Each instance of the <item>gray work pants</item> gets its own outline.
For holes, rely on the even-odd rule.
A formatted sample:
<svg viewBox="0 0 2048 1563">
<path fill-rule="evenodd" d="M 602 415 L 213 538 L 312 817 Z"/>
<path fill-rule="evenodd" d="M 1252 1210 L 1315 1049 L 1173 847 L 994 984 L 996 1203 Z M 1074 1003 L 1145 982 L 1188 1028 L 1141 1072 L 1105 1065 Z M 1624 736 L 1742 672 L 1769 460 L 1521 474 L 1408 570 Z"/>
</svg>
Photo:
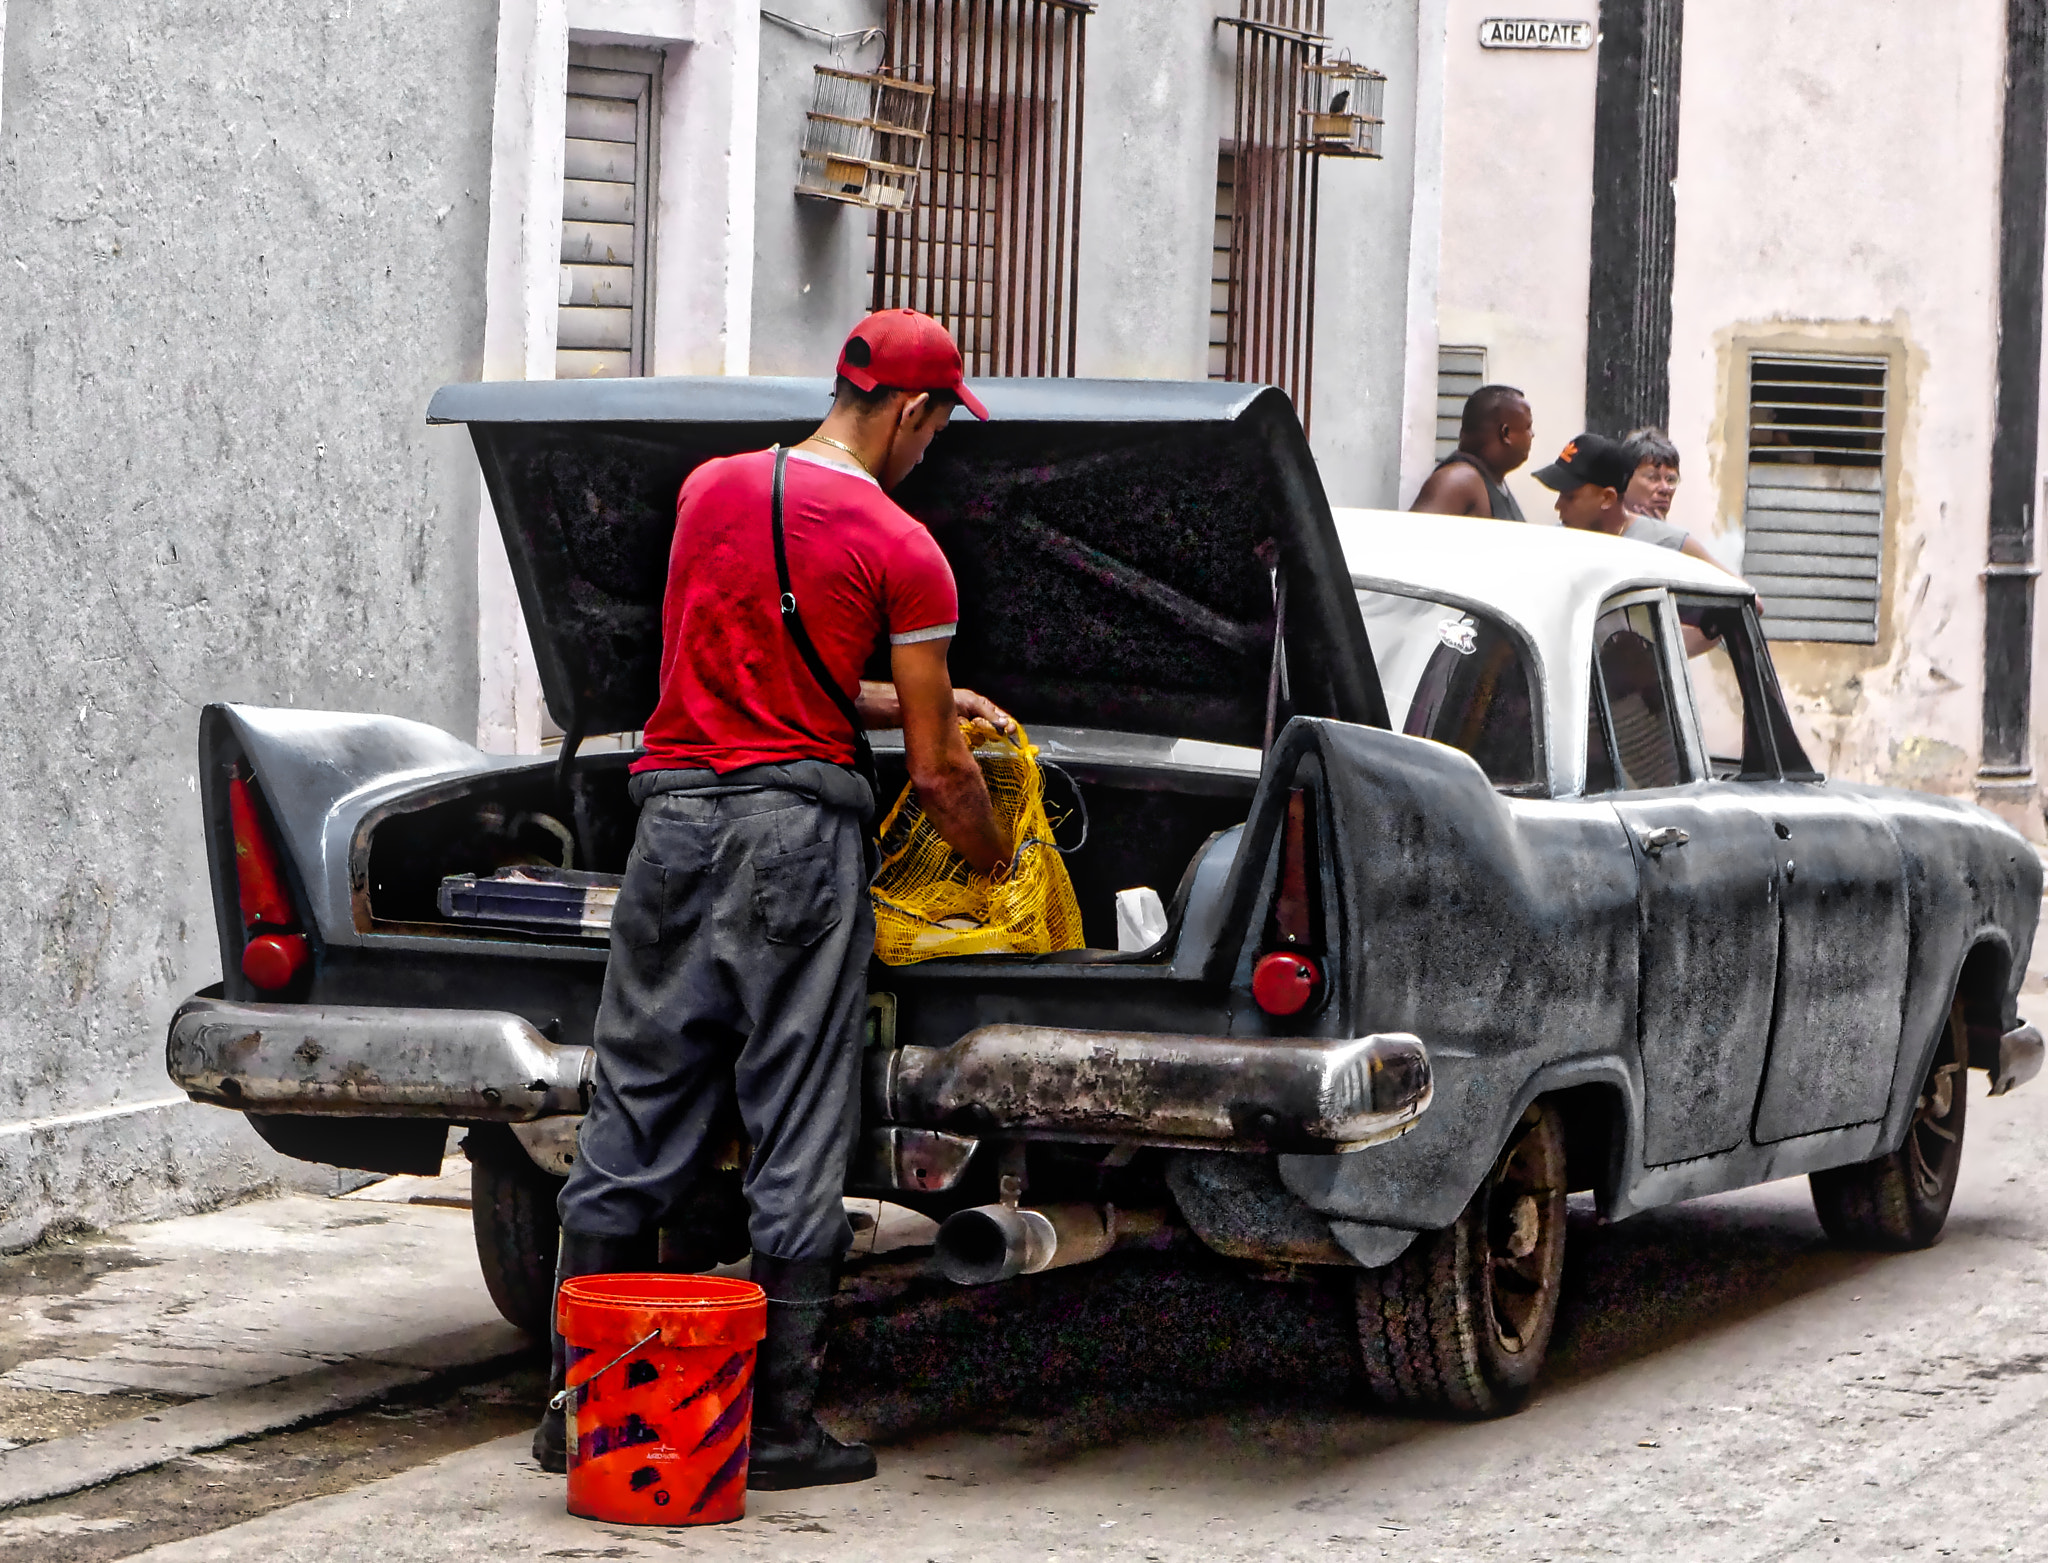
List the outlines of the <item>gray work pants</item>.
<svg viewBox="0 0 2048 1563">
<path fill-rule="evenodd" d="M 786 1260 L 838 1260 L 851 1240 L 842 1202 L 847 1163 L 858 1126 L 866 973 L 875 938 L 863 846 L 864 814 L 792 790 L 743 789 L 658 792 L 644 803 L 611 926 L 611 954 L 595 1030 L 596 1088 L 558 1209 L 565 1228 L 625 1238 L 655 1230 L 718 1148 L 709 1138 L 726 1102 L 734 1102 L 753 1150 L 744 1178 L 752 1251 Z"/>
</svg>

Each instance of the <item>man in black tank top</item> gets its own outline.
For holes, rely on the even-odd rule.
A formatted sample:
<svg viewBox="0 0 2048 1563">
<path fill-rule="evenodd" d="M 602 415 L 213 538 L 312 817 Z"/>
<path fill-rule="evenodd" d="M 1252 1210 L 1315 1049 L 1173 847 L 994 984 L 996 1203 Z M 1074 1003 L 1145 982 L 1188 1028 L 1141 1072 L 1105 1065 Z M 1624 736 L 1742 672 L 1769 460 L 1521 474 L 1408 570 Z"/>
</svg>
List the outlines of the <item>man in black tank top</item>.
<svg viewBox="0 0 2048 1563">
<path fill-rule="evenodd" d="M 1410 509 L 1415 512 L 1488 517 L 1522 522 L 1526 518 L 1503 482 L 1507 474 L 1527 462 L 1533 438 L 1533 422 L 1530 407 L 1520 390 L 1504 385 L 1487 385 L 1474 392 L 1465 404 L 1458 449 L 1440 463 L 1425 482 Z"/>
</svg>

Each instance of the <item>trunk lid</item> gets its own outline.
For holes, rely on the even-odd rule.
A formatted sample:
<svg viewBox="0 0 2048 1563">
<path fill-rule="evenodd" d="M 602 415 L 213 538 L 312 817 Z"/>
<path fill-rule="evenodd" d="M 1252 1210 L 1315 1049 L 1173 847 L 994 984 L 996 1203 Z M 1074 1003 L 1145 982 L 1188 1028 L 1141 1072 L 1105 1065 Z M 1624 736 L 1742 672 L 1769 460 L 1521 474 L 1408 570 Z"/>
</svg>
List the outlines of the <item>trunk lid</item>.
<svg viewBox="0 0 2048 1563">
<path fill-rule="evenodd" d="M 961 630 L 950 655 L 954 681 L 994 698 L 1025 721 L 1258 745 L 1265 732 L 1276 626 L 1272 565 L 1284 580 L 1289 712 L 1387 726 L 1376 672 L 1321 480 L 1290 402 L 1275 389 L 1228 383 L 1027 379 L 976 383 L 992 421 L 957 415 L 894 498 L 934 531 L 961 586 Z M 804 438 L 830 405 L 828 380 L 710 377 L 452 384 L 434 395 L 428 421 L 469 426 L 518 587 L 551 716 L 570 733 L 640 728 L 656 703 L 667 560 L 679 484 L 700 461 Z"/>
</svg>

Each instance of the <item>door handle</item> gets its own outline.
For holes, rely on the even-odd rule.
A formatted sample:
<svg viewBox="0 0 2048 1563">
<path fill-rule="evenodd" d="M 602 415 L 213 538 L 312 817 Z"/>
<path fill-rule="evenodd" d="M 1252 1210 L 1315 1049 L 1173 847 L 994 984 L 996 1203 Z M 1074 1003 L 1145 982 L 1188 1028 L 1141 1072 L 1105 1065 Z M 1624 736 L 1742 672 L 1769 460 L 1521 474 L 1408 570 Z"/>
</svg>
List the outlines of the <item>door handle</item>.
<svg viewBox="0 0 2048 1563">
<path fill-rule="evenodd" d="M 1684 845 L 1689 839 L 1688 833 L 1683 829 L 1673 826 L 1663 826 L 1643 832 L 1640 837 L 1641 848 L 1648 856 L 1659 856 L 1666 848 Z"/>
</svg>

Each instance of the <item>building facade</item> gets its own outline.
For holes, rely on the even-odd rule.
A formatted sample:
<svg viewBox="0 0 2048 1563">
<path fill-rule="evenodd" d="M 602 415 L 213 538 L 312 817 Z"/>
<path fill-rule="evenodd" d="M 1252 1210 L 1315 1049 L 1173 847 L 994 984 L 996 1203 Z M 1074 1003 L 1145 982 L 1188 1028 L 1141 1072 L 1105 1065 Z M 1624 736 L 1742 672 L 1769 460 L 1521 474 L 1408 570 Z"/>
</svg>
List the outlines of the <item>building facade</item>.
<svg viewBox="0 0 2048 1563">
<path fill-rule="evenodd" d="M 1759 587 L 1778 665 L 1812 755 L 1830 775 L 1978 798 L 2040 840 L 2043 733 L 2026 719 L 2036 702 L 2040 633 L 2032 615 L 2032 510 L 2040 493 L 2042 11 L 2032 0 L 1961 0 L 1930 30 L 1924 10 L 1898 0 L 1624 0 L 1562 8 L 1596 24 L 1598 44 L 1587 51 L 1487 49 L 1481 0 L 1452 0 L 1447 31 L 1440 332 L 1445 375 L 1484 371 L 1530 392 L 1542 455 L 1585 427 L 1619 435 L 1636 423 L 1666 424 L 1681 453 L 1684 475 L 1672 516 Z M 1510 480 L 1530 515 L 1548 514 L 1552 497 L 1524 474 Z"/>
<path fill-rule="evenodd" d="M 1764 585 L 1787 681 L 1813 752 L 1833 774 L 1982 797 L 2041 834 L 2032 700 L 2031 503 L 2038 481 L 2040 204 L 2038 0 L 1960 0 L 1957 20 L 1930 31 L 1903 0 L 1564 0 L 1564 48 L 1484 47 L 1478 0 L 697 0 L 482 0 L 226 12 L 0 0 L 0 532 L 13 573 L 0 667 L 16 742 L 0 783 L 0 842 L 11 892 L 0 953 L 0 1249 L 51 1229 L 204 1205 L 294 1174 L 229 1115 L 187 1105 L 164 1082 L 161 1037 L 175 1002 L 219 976 L 191 762 L 198 709 L 210 700 L 401 713 L 505 751 L 539 752 L 551 739 L 503 550 L 463 432 L 424 427 L 426 399 L 448 380 L 622 374 L 826 374 L 843 333 L 876 300 L 929 306 L 953 324 L 976 372 L 1275 380 L 1295 395 L 1334 503 L 1405 505 L 1435 460 L 1460 393 L 1489 379 L 1525 388 L 1547 449 L 1595 419 L 1666 422 L 1685 457 L 1676 518 Z M 927 89 L 915 195 L 881 194 L 902 154 L 821 140 L 845 93 L 884 64 Z M 1512 480 L 1532 516 L 1549 502 L 1523 475 Z M 1377 157 L 1336 156 L 1342 136 L 1369 139 Z"/>
</svg>

